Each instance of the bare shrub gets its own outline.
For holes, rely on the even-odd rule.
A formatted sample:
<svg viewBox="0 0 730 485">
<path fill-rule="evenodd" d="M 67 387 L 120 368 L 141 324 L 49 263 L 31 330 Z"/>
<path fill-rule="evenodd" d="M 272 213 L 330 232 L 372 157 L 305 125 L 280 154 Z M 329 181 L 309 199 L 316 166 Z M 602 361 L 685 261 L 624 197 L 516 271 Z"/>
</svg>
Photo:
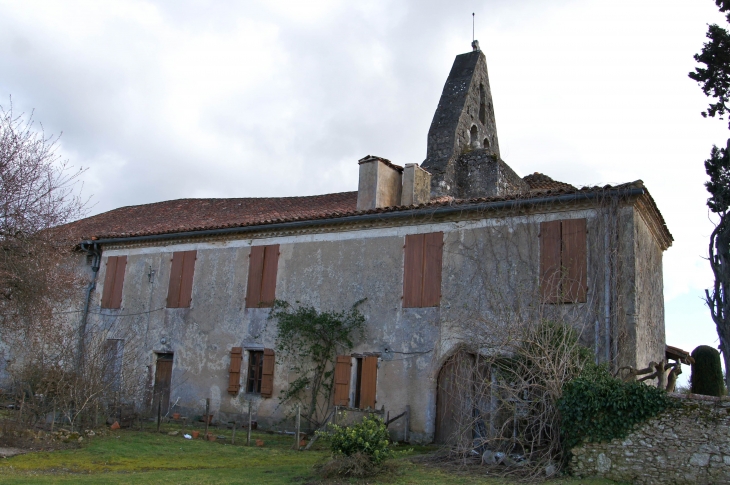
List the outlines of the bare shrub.
<svg viewBox="0 0 730 485">
<path fill-rule="evenodd" d="M 85 214 L 86 201 L 81 198 L 76 184 L 82 170 L 75 171 L 56 151 L 58 138 L 50 137 L 35 129 L 31 115 L 15 114 L 11 105 L 9 109 L 0 108 L 0 329 L 5 330 L 3 340 L 7 340 L 7 331 L 17 331 L 22 342 L 42 339 L 42 334 L 52 334 L 59 331 L 53 313 L 60 304 L 74 298 L 80 285 L 71 256 L 73 245 L 68 244 L 68 235 L 60 226 Z"/>
</svg>

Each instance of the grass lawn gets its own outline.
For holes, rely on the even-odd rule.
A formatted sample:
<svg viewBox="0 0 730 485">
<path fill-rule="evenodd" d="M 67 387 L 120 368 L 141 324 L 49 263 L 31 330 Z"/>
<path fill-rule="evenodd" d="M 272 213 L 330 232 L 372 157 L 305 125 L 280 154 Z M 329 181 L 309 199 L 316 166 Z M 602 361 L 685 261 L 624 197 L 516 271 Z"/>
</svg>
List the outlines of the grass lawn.
<svg viewBox="0 0 730 485">
<path fill-rule="evenodd" d="M 254 437 L 266 441 L 263 448 L 245 446 L 245 433 L 238 432 L 236 446 L 221 441 L 187 440 L 181 437 L 142 431 L 121 430 L 109 436 L 86 439 L 80 448 L 48 452 L 31 453 L 0 460 L 0 484 L 91 483 L 116 484 L 156 483 L 167 484 L 189 483 L 208 484 L 237 483 L 265 484 L 316 483 L 320 482 L 313 473 L 312 466 L 327 459 L 328 453 L 324 446 L 315 446 L 313 451 L 299 452 L 291 450 L 292 437 L 254 432 Z M 396 485 L 415 484 L 482 484 L 494 485 L 509 483 L 502 480 L 474 475 L 450 473 L 435 467 L 411 463 L 406 456 L 401 456 L 397 473 L 360 482 L 353 479 L 351 483 L 384 483 Z M 573 480 L 548 481 L 553 485 L 606 485 L 614 483 L 606 480 Z M 429 448 L 417 447 L 408 454 L 413 455 L 428 452 Z M 230 436 L 230 431 L 212 430 L 217 434 Z"/>
</svg>

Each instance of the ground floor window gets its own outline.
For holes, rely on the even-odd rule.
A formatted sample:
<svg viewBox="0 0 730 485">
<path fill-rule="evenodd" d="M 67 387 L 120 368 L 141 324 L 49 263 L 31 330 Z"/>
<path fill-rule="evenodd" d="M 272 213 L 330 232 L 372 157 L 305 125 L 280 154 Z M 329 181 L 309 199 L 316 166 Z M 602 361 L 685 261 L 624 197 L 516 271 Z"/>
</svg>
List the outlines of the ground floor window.
<svg viewBox="0 0 730 485">
<path fill-rule="evenodd" d="M 246 391 L 249 393 L 261 393 L 261 389 L 263 366 L 263 362 L 264 352 L 261 350 L 253 350 L 249 352 L 247 380 L 247 386 Z"/>
</svg>

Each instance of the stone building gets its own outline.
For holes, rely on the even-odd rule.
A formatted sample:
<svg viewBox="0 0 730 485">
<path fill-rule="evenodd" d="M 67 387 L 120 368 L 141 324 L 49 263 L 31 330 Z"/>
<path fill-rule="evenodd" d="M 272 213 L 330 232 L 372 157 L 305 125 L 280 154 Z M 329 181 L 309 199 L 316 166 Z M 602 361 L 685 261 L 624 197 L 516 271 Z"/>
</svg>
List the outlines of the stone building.
<svg viewBox="0 0 730 485">
<path fill-rule="evenodd" d="M 572 322 L 600 361 L 637 367 L 663 358 L 665 349 L 662 256 L 673 240 L 656 205 L 641 181 L 615 186 L 578 188 L 537 173 L 520 177 L 501 159 L 485 56 L 479 49 L 456 57 L 429 131 L 426 161 L 401 165 L 370 155 L 360 160 L 358 191 L 302 197 L 209 199 L 184 199 L 120 208 L 72 223 L 79 240 L 79 264 L 89 280 L 89 310 L 80 319 L 82 325 L 107 327 L 116 353 L 131 352 L 150 389 L 149 399 L 162 399 L 163 409 L 200 414 L 204 398 L 211 398 L 213 412 L 222 417 L 245 413 L 247 400 L 256 398 L 258 423 L 272 426 L 287 412 L 278 399 L 293 377 L 275 351 L 276 324 L 268 319 L 273 299 L 310 304 L 321 310 L 344 310 L 365 297 L 361 310 L 366 318 L 366 334 L 349 355 L 338 358 L 338 379 L 333 403 L 354 408 L 375 408 L 397 413 L 410 406 L 409 438 L 426 443 L 444 436 L 446 405 L 438 387 L 448 377 L 447 358 L 474 339 L 475 331 L 496 332 L 535 318 L 564 318 Z M 124 340 L 131 330 L 139 342 L 132 348 Z M 393 423 L 393 433 L 403 433 L 404 420 Z"/>
</svg>

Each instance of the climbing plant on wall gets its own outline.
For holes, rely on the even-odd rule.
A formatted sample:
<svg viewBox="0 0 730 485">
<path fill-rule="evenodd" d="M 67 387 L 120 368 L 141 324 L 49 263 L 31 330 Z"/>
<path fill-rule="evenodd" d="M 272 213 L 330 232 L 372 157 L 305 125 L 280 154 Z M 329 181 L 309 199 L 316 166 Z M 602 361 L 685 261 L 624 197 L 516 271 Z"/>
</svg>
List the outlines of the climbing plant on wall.
<svg viewBox="0 0 730 485">
<path fill-rule="evenodd" d="M 352 349 L 357 339 L 363 337 L 365 319 L 359 309 L 364 299 L 355 303 L 348 311 L 319 311 L 314 306 L 297 304 L 296 308 L 286 302 L 277 299 L 269 318 L 277 322 L 278 330 L 276 340 L 276 349 L 280 359 L 284 360 L 295 377 L 281 397 L 282 402 L 301 403 L 305 422 L 312 428 L 320 428 L 330 404 L 334 378 L 334 363 L 337 356 Z"/>
</svg>

